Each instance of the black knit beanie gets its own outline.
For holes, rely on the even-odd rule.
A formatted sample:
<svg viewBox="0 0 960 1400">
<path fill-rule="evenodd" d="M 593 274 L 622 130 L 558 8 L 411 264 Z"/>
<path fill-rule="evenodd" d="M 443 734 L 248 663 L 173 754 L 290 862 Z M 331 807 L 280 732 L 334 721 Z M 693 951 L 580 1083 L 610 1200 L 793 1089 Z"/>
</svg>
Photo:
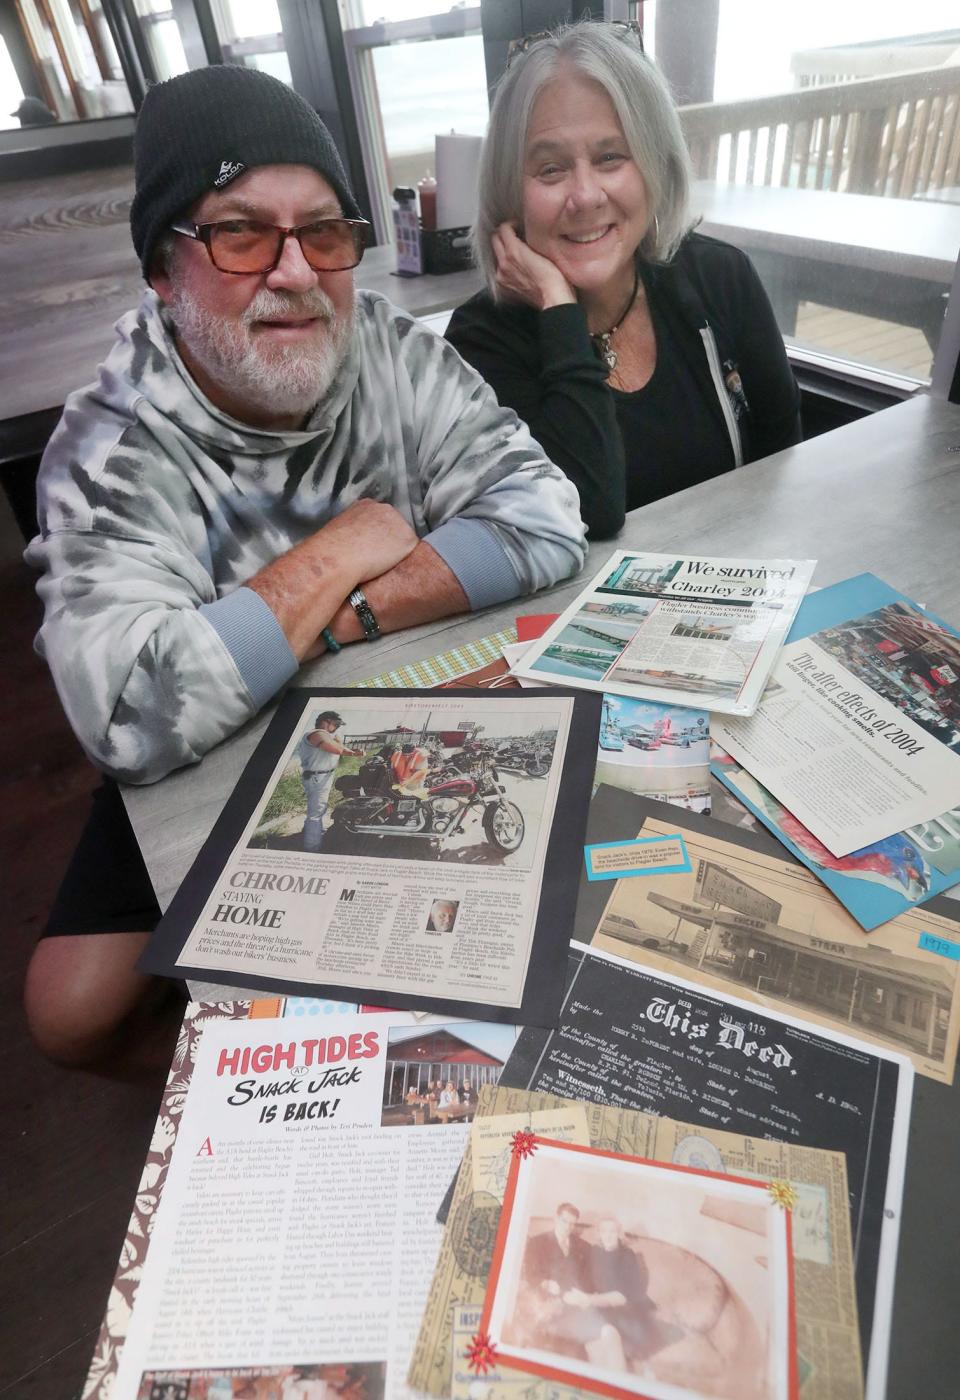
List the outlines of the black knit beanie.
<svg viewBox="0 0 960 1400">
<path fill-rule="evenodd" d="M 345 218 L 361 216 L 333 139 L 315 111 L 287 85 L 264 72 L 224 63 L 187 72 L 148 88 L 139 116 L 134 141 L 136 193 L 129 213 L 133 242 L 147 280 L 155 246 L 172 223 L 210 190 L 223 188 L 248 169 L 263 165 L 296 164 L 314 167 L 336 192 Z"/>
</svg>

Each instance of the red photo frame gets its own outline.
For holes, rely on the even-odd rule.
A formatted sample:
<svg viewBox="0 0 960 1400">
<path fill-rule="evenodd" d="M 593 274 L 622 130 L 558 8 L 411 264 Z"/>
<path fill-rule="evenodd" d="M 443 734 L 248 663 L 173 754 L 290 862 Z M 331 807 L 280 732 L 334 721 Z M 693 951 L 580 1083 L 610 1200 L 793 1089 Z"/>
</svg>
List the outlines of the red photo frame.
<svg viewBox="0 0 960 1400">
<path fill-rule="evenodd" d="M 513 1321 L 504 1315 L 510 1299 L 520 1291 L 528 1241 L 526 1230 L 533 1213 L 528 1207 L 534 1186 L 529 1173 L 537 1171 L 545 1181 L 552 1166 L 552 1186 L 562 1173 L 564 1160 L 586 1159 L 597 1164 L 614 1163 L 611 1183 L 618 1175 L 624 1183 L 633 1167 L 646 1186 L 692 1178 L 719 1185 L 717 1191 L 703 1196 L 701 1201 L 721 1201 L 720 1214 L 706 1212 L 722 1225 L 736 1226 L 737 1203 L 766 1206 L 768 1259 L 762 1265 L 770 1271 L 769 1332 L 765 1345 L 766 1384 L 755 1393 L 764 1400 L 797 1400 L 799 1389 L 796 1344 L 795 1296 L 790 1208 L 794 1197 L 788 1183 L 774 1183 L 641 1158 L 525 1134 L 524 1151 L 515 1151 L 510 1166 L 479 1330 L 468 1352 L 468 1365 L 485 1368 L 514 1369 L 616 1400 L 659 1400 L 668 1395 L 691 1400 L 717 1400 L 718 1392 L 637 1375 L 635 1384 L 618 1384 L 598 1366 L 572 1362 L 559 1355 L 550 1360 L 536 1347 L 518 1346 L 503 1336 Z M 732 1216 L 724 1221 L 722 1201 L 727 1201 Z M 782 1270 L 778 1296 L 774 1268 Z M 697 1195 L 691 1190 L 691 1220 Z M 729 1400 L 741 1400 L 741 1395 L 731 1390 Z M 780 1367 L 775 1363 L 781 1352 L 785 1352 Z M 661 1194 L 676 1196 L 676 1189 Z M 518 1210 L 518 1196 L 524 1197 Z"/>
</svg>

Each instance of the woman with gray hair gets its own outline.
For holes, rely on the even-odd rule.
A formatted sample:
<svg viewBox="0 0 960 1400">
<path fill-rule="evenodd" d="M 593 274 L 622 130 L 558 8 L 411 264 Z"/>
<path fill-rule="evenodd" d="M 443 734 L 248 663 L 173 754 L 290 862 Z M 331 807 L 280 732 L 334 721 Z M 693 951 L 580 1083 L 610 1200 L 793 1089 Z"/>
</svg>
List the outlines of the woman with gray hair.
<svg viewBox="0 0 960 1400">
<path fill-rule="evenodd" d="M 585 22 L 526 39 L 514 48 L 494 101 L 482 159 L 475 250 L 488 287 L 454 312 L 446 337 L 493 387 L 502 405 L 512 407 L 579 490 L 582 516 L 594 538 L 616 534 L 629 510 L 800 441 L 799 395 L 769 302 L 745 253 L 688 229 L 689 162 L 675 106 L 665 83 L 643 49 L 636 25 Z"/>
</svg>

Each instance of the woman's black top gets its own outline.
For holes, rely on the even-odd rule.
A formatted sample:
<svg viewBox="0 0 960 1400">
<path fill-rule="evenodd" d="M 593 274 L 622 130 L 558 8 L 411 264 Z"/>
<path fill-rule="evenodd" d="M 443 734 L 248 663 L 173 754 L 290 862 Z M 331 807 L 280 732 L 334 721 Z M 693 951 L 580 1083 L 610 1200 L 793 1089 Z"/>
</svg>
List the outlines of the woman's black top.
<svg viewBox="0 0 960 1400">
<path fill-rule="evenodd" d="M 626 510 L 631 510 L 734 468 L 734 449 L 724 425 L 719 422 L 663 312 L 652 299 L 650 307 L 657 343 L 657 359 L 652 377 L 643 388 L 630 392 L 610 388 L 625 457 Z"/>
<path fill-rule="evenodd" d="M 657 341 L 657 362 L 649 383 L 631 394 L 612 389 L 589 336 L 585 314 L 579 305 L 564 305 L 541 312 L 524 305 L 494 302 L 488 292 L 481 292 L 455 311 L 445 334 L 458 351 L 493 387 L 501 404 L 515 409 L 552 459 L 579 488 L 582 515 L 593 537 L 613 535 L 622 527 L 624 512 L 733 468 L 786 447 L 800 440 L 799 394 L 770 305 L 749 258 L 732 246 L 693 232 L 687 236 L 670 265 L 640 265 Z"/>
</svg>

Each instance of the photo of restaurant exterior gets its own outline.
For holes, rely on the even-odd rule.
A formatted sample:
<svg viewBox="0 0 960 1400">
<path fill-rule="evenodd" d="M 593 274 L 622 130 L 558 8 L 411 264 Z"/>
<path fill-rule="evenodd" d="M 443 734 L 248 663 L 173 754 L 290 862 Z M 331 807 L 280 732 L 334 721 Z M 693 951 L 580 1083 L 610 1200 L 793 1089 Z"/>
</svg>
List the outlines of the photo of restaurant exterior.
<svg viewBox="0 0 960 1400">
<path fill-rule="evenodd" d="M 933 966 L 933 961 L 920 963 L 879 947 L 860 949 L 780 925 L 777 921 L 706 904 L 676 900 L 651 891 L 649 901 L 677 917 L 670 938 L 652 937 L 634 921 L 619 915 L 605 917 L 598 932 L 636 946 L 649 946 L 677 962 L 679 976 L 689 966 L 706 969 L 719 978 L 768 996 L 782 999 L 846 1021 L 853 1035 L 862 1030 L 892 1041 L 896 1046 L 942 1061 L 946 1052 L 948 1021 L 955 974 L 949 966 Z"/>
<path fill-rule="evenodd" d="M 498 1083 L 504 1062 L 483 1045 L 491 1026 L 463 1024 L 453 1030 L 447 1027 L 427 1028 L 395 1028 L 390 1032 L 384 1087 L 382 1123 L 386 1125 L 406 1126 L 433 1121 L 447 1121 L 447 1115 L 463 1120 L 472 1118 L 481 1085 Z M 455 1101 L 440 1107 L 444 1091 L 452 1082 Z"/>
</svg>

